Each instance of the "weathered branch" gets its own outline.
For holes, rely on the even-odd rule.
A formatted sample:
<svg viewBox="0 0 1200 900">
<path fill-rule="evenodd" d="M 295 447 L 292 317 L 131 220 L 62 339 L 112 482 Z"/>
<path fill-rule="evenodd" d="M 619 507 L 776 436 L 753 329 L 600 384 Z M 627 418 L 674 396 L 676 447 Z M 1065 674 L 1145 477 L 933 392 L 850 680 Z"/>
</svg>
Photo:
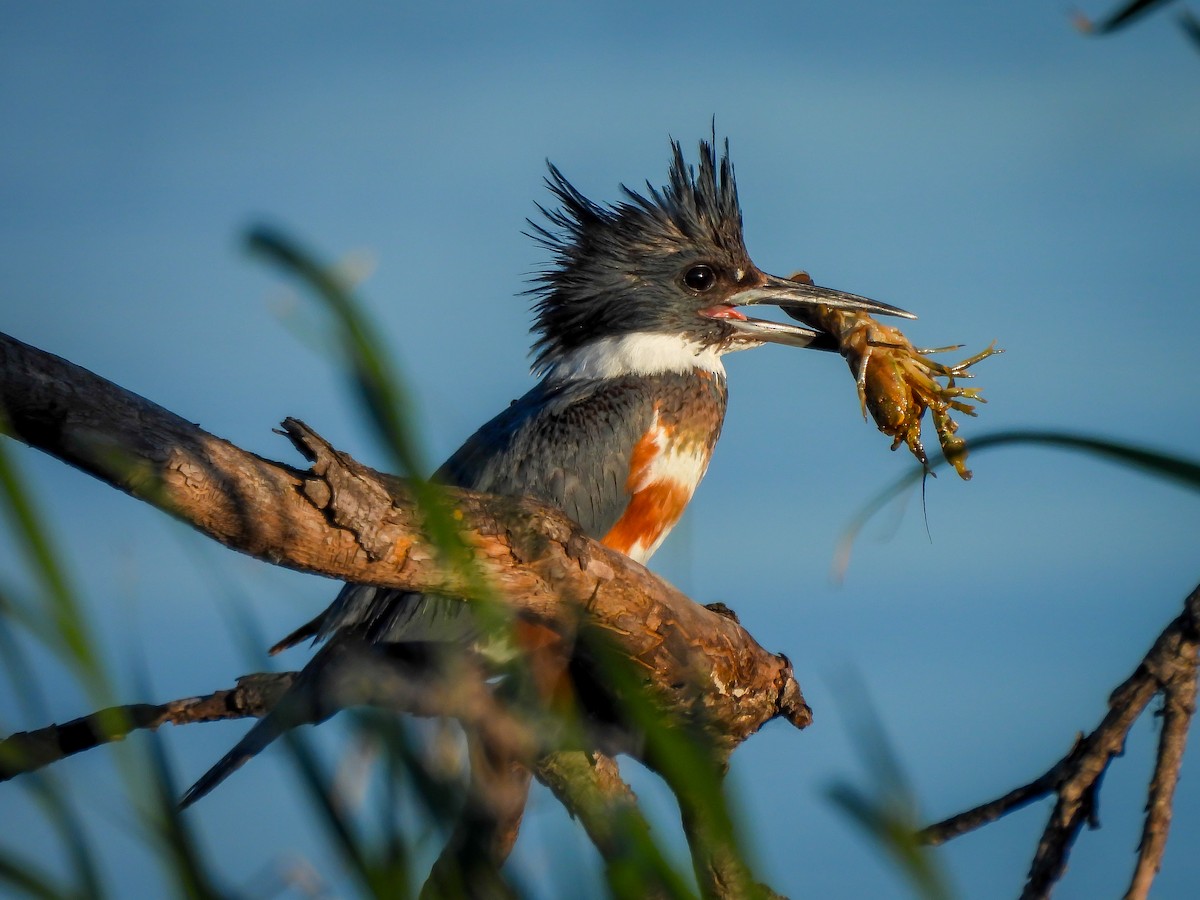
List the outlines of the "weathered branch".
<svg viewBox="0 0 1200 900">
<path fill-rule="evenodd" d="M 1041 838 L 1021 897 L 1045 898 L 1065 872 L 1070 849 L 1084 824 L 1095 824 L 1096 797 L 1103 776 L 1112 759 L 1122 753 L 1128 732 L 1156 694 L 1164 693 L 1163 726 L 1155 769 L 1149 790 L 1147 812 L 1136 868 L 1126 897 L 1145 898 L 1161 862 L 1170 822 L 1171 802 L 1180 771 L 1187 732 L 1195 708 L 1197 684 L 1197 659 L 1200 648 L 1200 585 L 1186 599 L 1183 612 L 1167 626 L 1135 670 L 1110 696 L 1108 713 L 1094 732 L 1078 739 L 1070 752 L 1038 779 L 999 798 L 925 828 L 919 835 L 924 842 L 937 845 L 988 823 L 1043 796 L 1057 794 L 1057 802 Z"/>
<path fill-rule="evenodd" d="M 416 590 L 455 593 L 475 599 L 473 578 L 439 565 L 439 555 L 422 532 L 420 515 L 404 482 L 359 465 L 293 419 L 284 424 L 289 435 L 314 464 L 308 472 L 266 460 L 215 437 L 174 414 L 60 358 L 0 334 L 0 403 L 6 432 L 168 512 L 225 545 L 273 563 L 346 580 Z M 777 715 L 802 728 L 811 718 L 787 658 L 768 653 L 733 619 L 702 608 L 631 560 L 591 540 L 561 512 L 533 501 L 447 490 L 464 535 L 489 586 L 517 613 L 569 633 L 583 614 L 644 671 L 669 711 L 701 723 L 725 753 Z"/>
<path fill-rule="evenodd" d="M 610 883 L 628 884 L 632 881 L 648 900 L 684 893 L 670 867 L 658 852 L 651 835 L 649 824 L 642 814 L 632 790 L 622 778 L 614 761 L 608 757 L 579 751 L 564 751 L 546 755 L 538 763 L 535 773 L 539 781 L 547 786 L 581 824 L 606 863 Z M 644 857 L 637 868 L 631 865 L 631 859 L 638 854 Z"/>
<path fill-rule="evenodd" d="M 459 720 L 470 733 L 483 739 L 473 746 L 473 755 L 500 748 L 537 760 L 533 773 L 583 826 L 609 868 L 610 881 L 636 884 L 646 897 L 673 896 L 689 893 L 659 853 L 632 791 L 622 779 L 615 762 L 603 754 L 574 750 L 539 753 L 533 748 L 545 734 L 498 705 L 482 680 L 462 671 L 453 680 L 418 667 L 372 666 L 369 679 L 347 675 L 354 697 L 344 688 L 340 702 L 366 704 L 419 716 L 447 716 Z M 0 781 L 40 768 L 65 758 L 124 738 L 136 730 L 156 730 L 163 724 L 179 725 L 264 716 L 271 710 L 300 673 L 257 673 L 241 677 L 234 688 L 160 704 L 132 704 L 107 709 L 73 721 L 13 735 L 0 742 Z M 498 867 L 511 845 L 523 808 L 525 774 L 516 770 L 512 779 L 500 779 L 500 787 L 520 787 L 520 795 L 469 799 L 476 809 L 462 817 L 426 885 L 431 894 L 463 895 L 466 881 L 477 887 L 498 887 Z M 487 782 L 473 766 L 472 778 L 486 787 Z M 494 841 L 495 847 L 477 846 L 484 839 Z"/>
<path fill-rule="evenodd" d="M 669 719 L 704 733 L 719 761 L 771 718 L 781 716 L 801 728 L 812 718 L 786 656 L 768 653 L 724 610 L 702 608 L 631 560 L 591 540 L 561 512 L 533 501 L 445 490 L 475 566 L 448 566 L 422 530 L 422 514 L 407 483 L 356 463 L 297 420 L 285 420 L 284 432 L 312 466 L 306 471 L 251 455 L 148 401 L 65 361 L 0 334 L 0 429 L 168 512 L 225 545 L 278 565 L 355 582 L 504 602 L 517 617 L 548 627 L 584 654 L 581 665 L 606 665 L 587 650 L 623 657 L 638 691 L 646 690 Z M 473 746 L 473 779 L 458 830 L 427 884 L 429 892 L 454 892 L 453 879 L 469 877 L 477 887 L 504 888 L 498 873 L 522 813 L 529 766 L 557 748 L 528 713 L 501 706 L 482 678 L 457 678 L 385 666 L 365 679 L 354 676 L 355 658 L 337 680 L 345 691 L 332 706 L 371 703 L 420 715 L 452 716 L 463 722 Z M 268 677 L 196 701 L 110 710 L 63 726 L 15 736 L 0 746 L 0 759 L 9 775 L 167 721 L 192 721 L 198 708 L 211 709 L 214 717 L 263 714 L 279 696 L 248 697 L 249 687 L 281 689 L 293 676 Z M 622 848 L 609 842 L 610 865 L 621 866 Z M 570 810 L 583 815 L 580 796 L 563 794 Z M 724 885 L 712 884 L 706 894 L 730 896 Z M 632 797 L 619 807 L 631 816 Z M 636 749 L 636 740 L 614 749 Z"/>
<path fill-rule="evenodd" d="M 163 724 L 188 724 L 246 717 L 261 717 L 269 711 L 293 682 L 297 672 L 275 674 L 267 673 L 246 676 L 238 680 L 235 688 L 215 692 L 205 696 L 186 698 L 161 704 L 131 704 L 110 708 L 60 724 L 54 724 L 34 731 L 14 733 L 0 742 L 0 781 L 44 767 L 72 755 L 122 739 L 137 730 L 156 730 Z"/>
<path fill-rule="evenodd" d="M 1162 686 L 1163 697 L 1162 726 L 1154 770 L 1148 795 L 1145 821 L 1139 847 L 1139 858 L 1125 898 L 1132 900 L 1148 897 L 1151 885 L 1160 868 L 1170 826 L 1174 792 L 1178 782 L 1191 721 L 1196 709 L 1198 649 L 1200 645 L 1200 586 L 1188 598 L 1184 614 L 1178 619 L 1179 635 L 1168 642 L 1172 650 L 1164 653 L 1152 670 Z"/>
<path fill-rule="evenodd" d="M 556 737 L 543 721 L 525 721 L 500 705 L 486 683 L 486 674 L 458 660 L 452 670 L 408 663 L 401 660 L 380 660 L 364 654 L 352 656 L 336 667 L 326 700 L 332 707 L 371 706 L 416 716 L 454 718 L 496 747 L 522 757 L 535 757 L 539 747 Z M 113 707 L 61 724 L 54 724 L 32 731 L 15 733 L 0 742 L 0 782 L 44 767 L 60 760 L 124 738 L 137 730 L 156 730 L 164 724 L 182 725 L 245 718 L 260 718 L 272 710 L 297 677 L 298 672 L 255 673 L 237 679 L 236 687 L 159 704 L 139 703 Z"/>
<path fill-rule="evenodd" d="M 340 705 L 370 705 L 412 715 L 453 717 L 463 724 L 471 743 L 472 766 L 465 807 L 423 890 L 423 896 L 503 896 L 504 884 L 499 870 L 517 834 L 530 772 L 519 760 L 536 759 L 532 772 L 582 825 L 607 864 L 610 883 L 632 885 L 645 897 L 681 896 L 691 892 L 660 854 L 636 799 L 611 757 L 581 750 L 538 750 L 552 739 L 544 724 L 526 722 L 498 703 L 480 674 L 460 669 L 451 677 L 419 666 L 383 665 L 362 656 L 358 672 L 346 665 L 337 678 L 343 685 L 333 689 Z M 244 675 L 234 688 L 160 704 L 133 704 L 107 709 L 67 723 L 13 735 L 0 742 L 0 781 L 37 769 L 64 758 L 121 739 L 136 730 L 155 730 L 163 725 L 262 717 L 272 710 L 299 672 Z M 714 878 L 704 885 L 706 897 L 742 897 Z M 776 896 L 763 887 L 754 896 Z"/>
</svg>

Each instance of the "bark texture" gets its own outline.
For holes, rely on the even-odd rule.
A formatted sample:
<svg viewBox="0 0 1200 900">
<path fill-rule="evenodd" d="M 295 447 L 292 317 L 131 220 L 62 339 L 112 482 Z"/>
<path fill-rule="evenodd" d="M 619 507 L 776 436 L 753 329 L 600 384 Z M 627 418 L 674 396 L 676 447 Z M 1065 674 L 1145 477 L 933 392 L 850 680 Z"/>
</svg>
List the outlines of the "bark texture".
<svg viewBox="0 0 1200 900">
<path fill-rule="evenodd" d="M 0 412 L 5 432 L 173 515 L 225 545 L 274 564 L 351 581 L 480 599 L 478 579 L 440 564 L 440 555 L 421 529 L 421 515 L 405 482 L 356 463 L 295 419 L 283 423 L 287 435 L 312 463 L 306 471 L 249 453 L 158 406 L 60 358 L 0 334 Z M 530 500 L 502 498 L 459 490 L 444 491 L 489 591 L 517 613 L 568 634 L 584 623 L 602 634 L 660 690 L 664 701 L 685 720 L 701 722 L 727 752 L 776 715 L 801 728 L 812 720 L 787 657 L 766 652 L 733 617 L 698 605 L 633 561 L 590 539 L 559 510 Z"/>
<path fill-rule="evenodd" d="M 633 561 L 590 539 L 562 512 L 538 502 L 447 489 L 442 492 L 470 559 L 467 565 L 445 563 L 449 554 L 427 537 L 412 485 L 361 465 L 295 419 L 284 420 L 283 432 L 311 465 L 304 469 L 259 457 L 86 370 L 0 334 L 0 430 L 169 513 L 226 546 L 274 564 L 349 581 L 464 597 L 464 602 L 501 603 L 516 619 L 554 631 L 570 654 L 572 670 L 601 689 L 579 697 L 589 725 L 547 737 L 546 718 L 496 705 L 484 679 L 445 678 L 423 683 L 418 672 L 371 679 L 372 693 L 347 695 L 346 701 L 388 706 L 417 714 L 457 717 L 468 731 L 476 770 L 462 821 L 426 888 L 430 896 L 445 894 L 463 872 L 477 885 L 503 886 L 497 872 L 519 826 L 530 769 L 555 786 L 556 795 L 584 819 L 613 872 L 624 871 L 627 849 L 603 819 L 639 822 L 633 798 L 603 754 L 620 751 L 636 754 L 652 766 L 671 728 L 705 747 L 718 774 L 732 750 L 772 718 L 781 717 L 802 729 L 812 719 L 787 656 L 766 651 L 724 606 L 701 607 Z M 291 681 L 256 675 L 232 691 L 160 705 L 137 704 L 7 739 L 0 747 L 1 776 L 10 777 L 139 729 L 202 720 L 208 710 L 219 717 L 262 716 Z M 685 827 L 713 846 L 693 849 L 702 889 L 711 896 L 767 896 L 713 832 L 706 807 L 684 805 Z M 592 754 L 573 780 L 566 773 L 564 752 Z M 647 702 L 671 727 L 657 730 L 641 713 Z"/>
</svg>

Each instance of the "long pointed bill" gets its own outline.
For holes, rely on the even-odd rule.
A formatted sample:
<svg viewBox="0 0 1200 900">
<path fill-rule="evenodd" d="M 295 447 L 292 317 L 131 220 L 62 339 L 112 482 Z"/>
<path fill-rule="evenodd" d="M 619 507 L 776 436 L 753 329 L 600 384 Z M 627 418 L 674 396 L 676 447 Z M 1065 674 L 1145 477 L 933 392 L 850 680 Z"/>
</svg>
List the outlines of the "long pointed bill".
<svg viewBox="0 0 1200 900">
<path fill-rule="evenodd" d="M 768 342 L 818 349 L 836 349 L 836 342 L 824 331 L 790 324 L 750 318 L 732 311 L 733 307 L 757 305 L 779 306 L 791 317 L 809 325 L 816 325 L 815 308 L 821 306 L 849 311 L 914 319 L 915 315 L 893 306 L 863 297 L 807 283 L 766 275 L 764 283 L 734 294 L 726 301 L 732 313 L 721 316 L 744 340 Z"/>
</svg>

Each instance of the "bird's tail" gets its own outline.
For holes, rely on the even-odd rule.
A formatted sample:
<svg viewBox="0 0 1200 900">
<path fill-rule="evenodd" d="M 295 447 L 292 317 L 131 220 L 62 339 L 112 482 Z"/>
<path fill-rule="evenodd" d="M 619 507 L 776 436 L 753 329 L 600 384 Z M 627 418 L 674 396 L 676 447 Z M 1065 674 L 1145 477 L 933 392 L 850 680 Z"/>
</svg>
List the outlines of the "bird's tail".
<svg viewBox="0 0 1200 900">
<path fill-rule="evenodd" d="M 259 753 L 293 725 L 289 722 L 285 723 L 277 708 L 258 721 L 240 741 L 185 792 L 179 803 L 179 809 L 184 809 L 209 793 L 246 762 Z"/>
<path fill-rule="evenodd" d="M 318 723 L 333 714 L 339 707 L 321 694 L 339 671 L 353 644 L 349 640 L 330 642 L 317 653 L 270 711 L 255 724 L 239 742 L 186 791 L 180 801 L 180 809 L 186 808 L 209 793 L 235 771 L 290 729 L 301 725 Z"/>
</svg>

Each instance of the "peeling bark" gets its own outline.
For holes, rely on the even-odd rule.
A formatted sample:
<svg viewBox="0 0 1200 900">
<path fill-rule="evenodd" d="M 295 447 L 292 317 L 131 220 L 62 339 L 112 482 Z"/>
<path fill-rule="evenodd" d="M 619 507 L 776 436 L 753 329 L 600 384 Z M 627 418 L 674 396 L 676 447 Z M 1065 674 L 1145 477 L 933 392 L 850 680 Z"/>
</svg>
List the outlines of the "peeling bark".
<svg viewBox="0 0 1200 900">
<path fill-rule="evenodd" d="M 283 422 L 283 432 L 311 464 L 306 470 L 253 455 L 160 407 L 60 358 L 0 334 L 0 430 L 167 512 L 224 545 L 274 564 L 348 581 L 503 603 L 514 616 L 555 631 L 575 655 L 571 665 L 588 669 L 603 688 L 582 702 L 590 726 L 572 740 L 606 740 L 593 748 L 588 777 L 606 774 L 588 787 L 554 780 L 561 799 L 601 835 L 600 813 L 608 807 L 633 822 L 634 801 L 601 751 L 638 753 L 642 748 L 629 720 L 605 722 L 606 707 L 648 696 L 667 720 L 704 735 L 718 769 L 734 748 L 774 717 L 782 717 L 801 729 L 812 719 L 787 657 L 765 651 L 724 607 L 703 608 L 629 558 L 592 540 L 562 513 L 536 501 L 443 489 L 473 565 L 450 565 L 424 532 L 412 485 L 363 466 L 293 418 Z M 524 710 L 499 708 L 482 678 L 467 692 L 451 677 L 420 682 L 420 675 L 409 671 L 394 681 L 372 679 L 376 696 L 344 698 L 425 715 L 456 716 L 467 729 L 481 776 L 438 874 L 457 877 L 463 853 L 482 864 L 471 877 L 486 881 L 496 875 L 520 822 L 529 768 L 550 781 L 557 747 L 547 747 L 537 721 Z M 158 706 L 139 704 L 11 738 L 0 744 L 6 777 L 163 722 L 200 721 L 207 710 L 228 717 L 265 714 L 277 699 L 284 681 L 260 678 L 232 691 Z M 726 877 L 746 883 L 746 874 L 721 859 L 716 848 L 699 874 L 707 895 L 759 896 L 757 885 L 746 895 Z M 597 842 L 617 871 L 622 850 L 610 833 Z M 440 890 L 436 876 L 427 887 Z"/>
<path fill-rule="evenodd" d="M 194 424 L 75 365 L 0 334 L 0 400 L 5 432 L 165 511 L 226 546 L 278 565 L 350 581 L 478 598 L 479 586 L 460 570 L 446 568 L 421 528 L 421 517 L 407 483 L 357 463 L 294 419 L 284 422 L 285 433 L 313 464 L 309 470 L 267 460 L 214 436 Z M 734 619 L 696 604 L 638 564 L 590 539 L 558 509 L 532 501 L 448 489 L 444 491 L 489 590 L 518 614 L 570 634 L 582 623 L 602 634 L 645 674 L 646 685 L 657 687 L 667 708 L 689 721 L 702 719 L 727 752 L 775 716 L 781 716 L 801 728 L 812 719 L 787 658 L 764 650 Z"/>
</svg>

